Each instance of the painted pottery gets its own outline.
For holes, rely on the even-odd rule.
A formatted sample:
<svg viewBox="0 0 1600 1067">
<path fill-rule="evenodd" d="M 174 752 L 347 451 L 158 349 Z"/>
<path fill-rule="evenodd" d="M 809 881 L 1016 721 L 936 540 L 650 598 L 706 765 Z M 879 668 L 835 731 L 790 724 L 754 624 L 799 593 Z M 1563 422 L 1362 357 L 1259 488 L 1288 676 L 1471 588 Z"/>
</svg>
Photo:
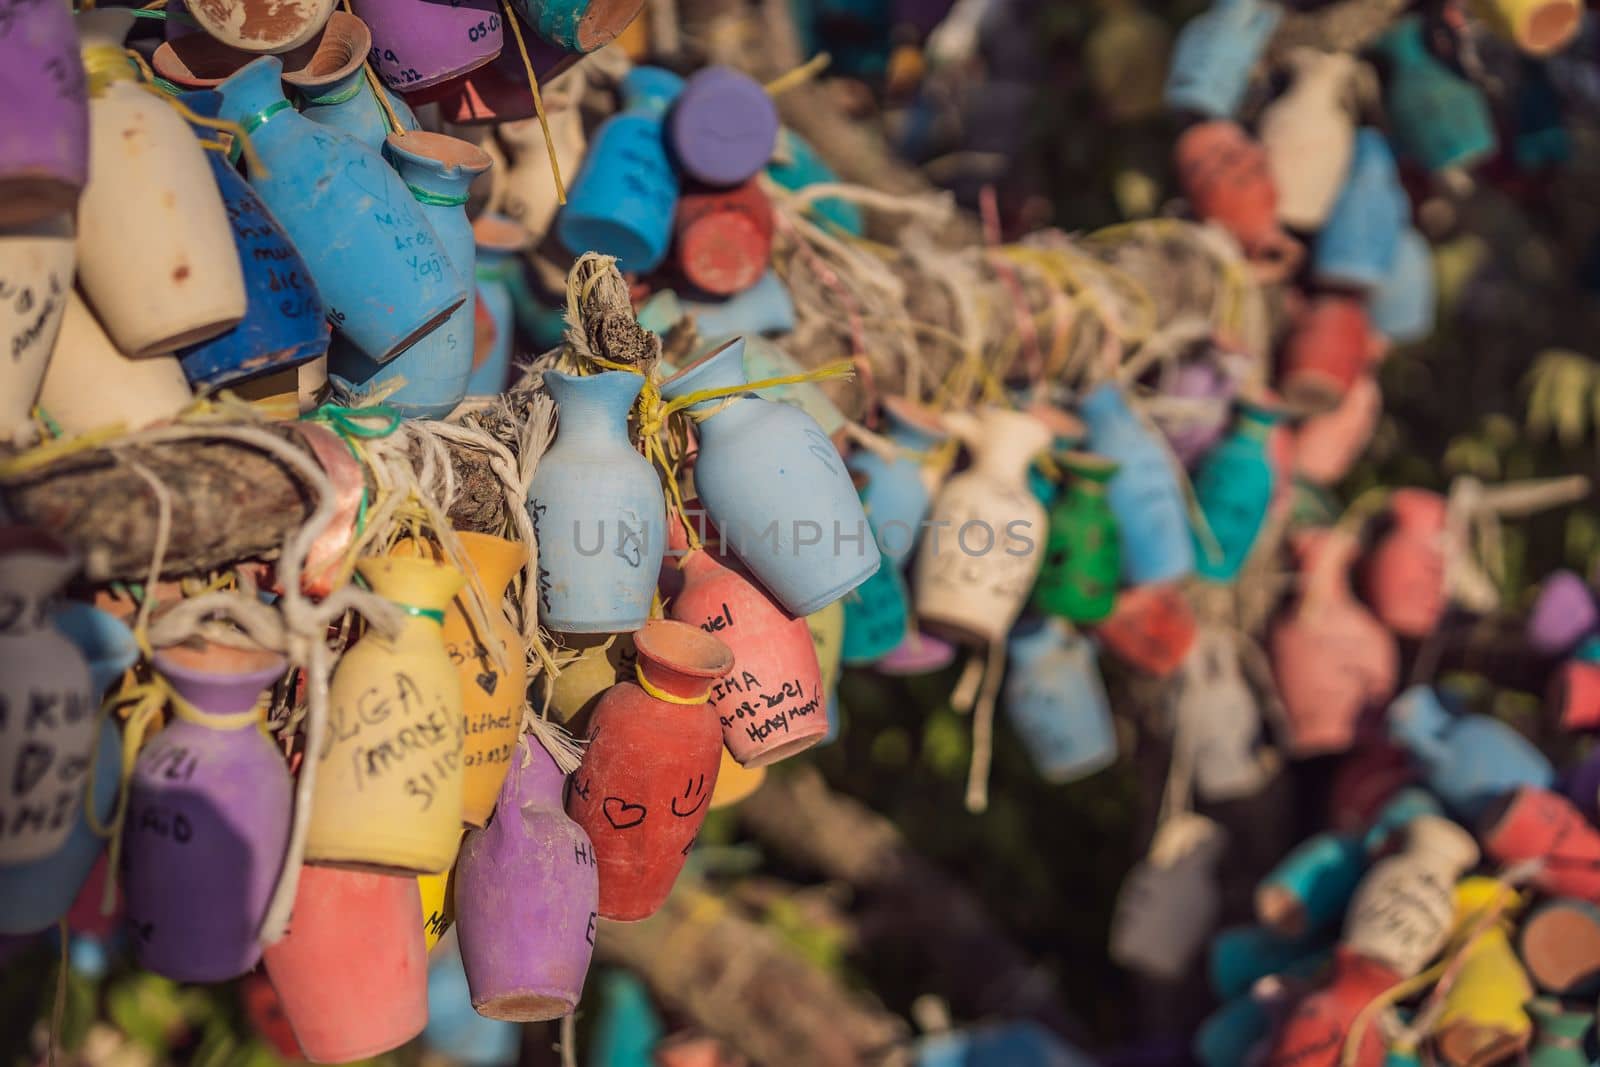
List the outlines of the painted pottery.
<svg viewBox="0 0 1600 1067">
<path fill-rule="evenodd" d="M 717 188 L 737 187 L 758 175 L 771 160 L 780 128 L 777 107 L 762 85 L 745 73 L 728 66 L 712 65 L 697 70 L 687 81 L 674 104 L 664 132 L 674 161 L 690 178 Z"/>
<path fill-rule="evenodd" d="M 883 400 L 884 436 L 894 449 L 888 454 L 863 447 L 852 453 L 845 463 L 850 470 L 868 479 L 860 497 L 885 559 L 897 568 L 910 558 L 922 531 L 922 523 L 932 503 L 933 477 L 929 454 L 949 436 L 933 411 L 895 396 Z"/>
<path fill-rule="evenodd" d="M 568 51 L 587 54 L 601 48 L 613 41 L 633 21 L 644 5 L 644 0 L 516 0 L 515 9 L 543 40 Z"/>
<path fill-rule="evenodd" d="M 1118 470 L 1113 461 L 1086 452 L 1064 454 L 1057 459 L 1071 475 L 1068 486 L 1050 511 L 1044 557 L 1032 599 L 1037 609 L 1075 622 L 1092 623 L 1105 619 L 1113 611 L 1121 572 L 1121 544 L 1116 517 L 1107 500 L 1106 484 Z"/>
<path fill-rule="evenodd" d="M 1559 570 L 1547 576 L 1540 585 L 1539 594 L 1526 620 L 1526 636 L 1530 645 L 1542 655 L 1553 656 L 1570 651 L 1587 635 L 1600 628 L 1600 612 L 1592 592 L 1583 578 L 1570 570 Z"/>
<path fill-rule="evenodd" d="M 524 228 L 534 241 L 543 240 L 560 208 L 550 164 L 548 144 L 553 142 L 564 179 L 569 180 L 576 175 L 585 155 L 586 139 L 580 106 L 585 79 L 580 75 L 559 79 L 556 88 L 566 91 L 548 91 L 544 94 L 551 141 L 546 141 L 542 126 L 537 118 L 525 118 L 503 123 L 496 128 L 498 138 L 505 146 L 509 161 L 505 179 L 504 212 Z"/>
<path fill-rule="evenodd" d="M 1556 793 L 1532 786 L 1523 786 L 1492 804 L 1483 815 L 1479 831 L 1486 855 L 1503 866 L 1538 857 L 1544 860 L 1542 867 L 1532 876 L 1532 884 L 1549 894 L 1571 897 L 1593 903 L 1600 902 L 1600 835 L 1571 803 Z"/>
<path fill-rule="evenodd" d="M 1110 959 L 1149 978 L 1174 980 L 1189 968 L 1217 919 L 1221 907 L 1216 869 L 1226 845 L 1226 834 L 1218 824 L 1196 813 L 1183 813 L 1170 818 L 1158 828 L 1148 855 L 1132 869 L 1119 890 L 1110 935 Z"/>
<path fill-rule="evenodd" d="M 410 92 L 423 89 L 466 73 L 489 62 L 501 53 L 504 37 L 502 29 L 503 8 L 493 0 L 464 0 L 457 4 L 430 3 L 425 0 L 355 0 L 353 10 L 371 30 L 371 54 L 374 70 L 395 91 Z"/>
<path fill-rule="evenodd" d="M 1583 1050 L 1585 1039 L 1595 1022 L 1594 1014 L 1586 1007 L 1580 1010 L 1564 1007 L 1559 1000 L 1548 997 L 1535 997 L 1526 1006 L 1536 1025 L 1536 1031 L 1528 1062 L 1531 1067 L 1588 1067 L 1590 1060 Z"/>
<path fill-rule="evenodd" d="M 843 598 L 845 618 L 842 659 L 847 666 L 864 666 L 877 663 L 901 645 L 910 633 L 910 592 L 899 567 L 881 566 L 867 580 Z M 869 517 L 874 538 L 881 543 L 881 536 Z"/>
<path fill-rule="evenodd" d="M 810 185 L 838 182 L 839 178 L 811 145 L 792 130 L 785 128 L 780 131 L 778 145 L 765 173 L 784 189 L 797 190 Z M 863 216 L 860 208 L 851 202 L 836 198 L 820 198 L 809 206 L 808 213 L 812 218 L 852 236 L 861 236 L 863 232 Z"/>
<path fill-rule="evenodd" d="M 1398 153 L 1429 171 L 1471 166 L 1494 153 L 1498 139 L 1483 91 L 1450 69 L 1430 52 L 1424 38 L 1421 16 L 1409 15 L 1397 20 L 1376 44 L 1386 64 L 1384 103 Z"/>
<path fill-rule="evenodd" d="M 1372 326 L 1395 344 L 1410 344 L 1424 340 L 1435 332 L 1437 287 L 1432 249 L 1425 237 L 1413 227 L 1407 226 L 1401 230 L 1393 261 L 1388 273 L 1369 296 L 1368 311 Z"/>
<path fill-rule="evenodd" d="M 1221 582 L 1232 582 L 1249 557 L 1264 524 L 1273 495 L 1276 476 L 1266 451 L 1268 438 L 1282 414 L 1277 408 L 1264 403 L 1240 402 L 1234 431 L 1203 459 L 1194 482 L 1196 502 L 1211 536 L 1209 541 L 1198 528 L 1194 531 L 1195 570 L 1202 577 Z"/>
<path fill-rule="evenodd" d="M 298 0 L 292 3 L 278 3 L 260 0 L 185 0 L 185 11 L 204 31 L 228 46 L 249 52 L 268 53 L 287 52 L 308 43 L 326 23 L 335 5 L 335 0 Z"/>
<path fill-rule="evenodd" d="M 1440 495 L 1421 489 L 1398 489 L 1391 495 L 1389 509 L 1394 523 L 1368 556 L 1362 572 L 1362 593 L 1376 616 L 1396 634 L 1421 638 L 1436 629 L 1445 609 L 1445 554 L 1446 500 Z"/>
<path fill-rule="evenodd" d="M 746 334 L 747 344 L 752 339 L 749 335 L 790 333 L 795 327 L 795 311 L 789 292 L 775 272 L 768 269 L 755 285 L 721 301 L 715 302 L 685 300 L 680 303 L 684 313 L 694 317 L 701 337 L 710 340 L 720 340 Z"/>
<path fill-rule="evenodd" d="M 727 296 L 753 287 L 769 270 L 774 222 L 771 203 L 754 178 L 730 189 L 688 188 L 678 199 L 674 225 L 676 267 L 695 288 L 714 296 Z"/>
<path fill-rule="evenodd" d="M 1316 231 L 1327 221 L 1350 168 L 1355 132 L 1345 104 L 1359 62 L 1347 51 L 1326 52 L 1304 47 L 1291 49 L 1286 58 L 1295 75 L 1289 89 L 1264 110 L 1258 122 L 1259 136 L 1277 192 L 1277 218 L 1297 230 Z"/>
<path fill-rule="evenodd" d="M 1175 41 L 1164 94 L 1168 108 L 1227 118 L 1237 112 L 1248 85 L 1250 72 L 1281 17 L 1281 10 L 1274 4 L 1260 0 L 1215 0 L 1211 9 L 1187 21 Z"/>
<path fill-rule="evenodd" d="M 1333 408 L 1302 421 L 1294 433 L 1294 468 L 1297 477 L 1318 486 L 1329 486 L 1343 479 L 1372 438 L 1382 411 L 1382 398 L 1378 384 L 1370 374 L 1362 374 L 1356 378 Z M 1327 395 L 1314 385 L 1312 395 L 1314 399 L 1325 399 Z"/>
<path fill-rule="evenodd" d="M 1542 991 L 1562 997 L 1591 996 L 1600 991 L 1600 908 L 1585 900 L 1559 899 L 1549 901 L 1535 909 L 1522 924 L 1518 936 L 1518 952 L 1529 975 Z"/>
<path fill-rule="evenodd" d="M 1292 403 L 1318 412 L 1335 408 L 1381 352 L 1376 346 L 1365 307 L 1361 300 L 1350 296 L 1325 293 L 1315 297 L 1298 319 L 1286 344 L 1282 373 L 1282 387 L 1285 398 Z"/>
<path fill-rule="evenodd" d="M 19 224 L 0 233 L 0 340 L 9 356 L 0 366 L 0 441 L 20 444 L 29 441 L 36 433 L 29 419 L 58 336 L 73 283 L 76 253 L 72 219 L 64 214 Z"/>
<path fill-rule="evenodd" d="M 1548 56 L 1564 48 L 1580 30 L 1584 5 L 1571 0 L 1474 0 L 1470 7 L 1474 15 L 1485 23 L 1498 35 L 1515 43 L 1522 52 L 1535 56 Z"/>
<path fill-rule="evenodd" d="M 384 105 L 379 101 L 366 74 L 366 61 L 374 49 L 368 24 L 347 11 L 339 10 L 332 13 L 324 30 L 311 49 L 286 57 L 282 80 L 294 88 L 304 117 L 315 123 L 347 133 L 373 152 L 382 154 L 391 126 Z M 384 88 L 385 99 L 402 129 L 409 131 L 419 128 L 414 114 L 403 98 Z"/>
<path fill-rule="evenodd" d="M 1094 452 L 1119 464 L 1107 487 L 1107 502 L 1115 515 L 1122 544 L 1122 570 L 1128 583 L 1140 585 L 1180 579 L 1193 569 L 1194 559 L 1185 506 L 1173 471 L 1172 460 L 1128 404 L 1125 394 L 1115 385 L 1106 382 L 1092 390 L 1082 403 L 1081 412 L 1090 430 L 1089 446 Z"/>
<path fill-rule="evenodd" d="M 1257 751 L 1262 727 L 1259 708 L 1240 667 L 1236 636 L 1221 628 L 1204 624 L 1183 663 L 1171 701 L 1175 735 L 1191 753 L 1195 788 L 1202 800 L 1223 801 L 1253 795 L 1266 785 L 1274 773 L 1274 764 Z"/>
<path fill-rule="evenodd" d="M 1550 762 L 1541 751 L 1506 723 L 1483 714 L 1450 715 L 1434 689 L 1417 685 L 1405 691 L 1389 706 L 1388 725 L 1391 738 L 1408 749 L 1421 769 L 1429 788 L 1440 797 L 1447 809 L 1463 818 L 1477 818 L 1492 801 L 1519 786 L 1548 787 L 1555 777 Z"/>
<path fill-rule="evenodd" d="M 1115 762 L 1118 751 L 1108 698 L 1099 671 L 1094 643 L 1057 619 L 1026 620 L 1013 630 L 1008 643 L 1009 670 L 1003 694 L 1005 711 L 1039 776 L 1049 783 L 1064 783 L 1090 776 Z"/>
<path fill-rule="evenodd" d="M 1374 290 L 1388 278 L 1398 254 L 1400 236 L 1410 216 L 1410 205 L 1401 186 L 1393 155 L 1382 131 L 1366 126 L 1355 134 L 1355 149 L 1341 190 L 1316 240 L 1312 258 L 1312 273 L 1323 284 L 1368 291 Z"/>
<path fill-rule="evenodd" d="M 494 328 L 494 337 L 489 346 L 475 345 L 472 370 L 467 387 L 468 396 L 497 395 L 507 387 L 510 380 L 516 328 L 513 288 L 521 283 L 518 254 L 529 244 L 527 234 L 510 219 L 499 215 L 485 214 L 472 221 L 476 246 L 476 277 L 478 298 L 487 309 Z"/>
<path fill-rule="evenodd" d="M 1173 585 L 1139 585 L 1122 590 L 1118 595 L 1112 614 L 1097 627 L 1096 636 L 1108 651 L 1143 673 L 1164 678 L 1176 671 L 1188 655 L 1196 639 L 1197 629 L 1195 615 L 1187 597 Z"/>
<path fill-rule="evenodd" d="M 1371 1001 L 1394 986 L 1406 977 L 1379 960 L 1368 958 L 1343 946 L 1336 950 L 1330 978 L 1324 986 L 1297 1002 L 1287 1019 L 1278 1027 L 1265 1055 L 1256 1062 L 1266 1067 L 1338 1067 L 1354 1020 Z M 1384 1067 L 1384 1052 L 1381 1030 L 1368 1024 L 1353 1059 L 1343 1061 L 1359 1067 Z"/>
<path fill-rule="evenodd" d="M 80 54 L 80 41 L 71 8 L 52 0 L 22 0 L 11 8 L 0 38 L 0 89 L 10 104 L 0 122 L 0 228 L 27 227 L 74 210 L 88 178 L 89 131 L 88 80 Z"/>
<path fill-rule="evenodd" d="M 1174 151 L 1175 166 L 1185 194 L 1198 218 L 1216 222 L 1238 239 L 1248 257 L 1259 265 L 1265 278 L 1282 278 L 1292 271 L 1305 254 L 1301 245 L 1282 230 L 1278 222 L 1277 195 L 1265 150 L 1235 123 L 1220 119 L 1193 125 L 1180 136 Z"/>
</svg>

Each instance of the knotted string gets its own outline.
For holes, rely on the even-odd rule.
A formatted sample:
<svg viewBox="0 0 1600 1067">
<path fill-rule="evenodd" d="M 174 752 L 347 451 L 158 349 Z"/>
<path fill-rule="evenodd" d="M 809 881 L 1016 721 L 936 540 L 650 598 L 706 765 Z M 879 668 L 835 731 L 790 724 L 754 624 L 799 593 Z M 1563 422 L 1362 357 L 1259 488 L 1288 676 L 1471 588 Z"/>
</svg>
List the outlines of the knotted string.
<svg viewBox="0 0 1600 1067">
<path fill-rule="evenodd" d="M 685 697 L 667 692 L 656 686 L 647 679 L 642 663 L 635 663 L 635 670 L 636 681 L 649 695 L 658 700 L 679 705 L 694 706 L 706 703 L 710 696 L 710 690 L 697 696 Z"/>
</svg>

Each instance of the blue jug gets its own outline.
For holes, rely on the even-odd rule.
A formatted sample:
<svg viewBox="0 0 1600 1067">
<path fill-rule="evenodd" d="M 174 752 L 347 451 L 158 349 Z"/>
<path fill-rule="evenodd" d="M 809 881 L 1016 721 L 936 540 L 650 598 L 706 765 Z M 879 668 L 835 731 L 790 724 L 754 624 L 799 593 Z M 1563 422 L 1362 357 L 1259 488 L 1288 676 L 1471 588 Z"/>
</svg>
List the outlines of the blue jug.
<svg viewBox="0 0 1600 1067">
<path fill-rule="evenodd" d="M 1265 1005 L 1245 993 L 1229 1001 L 1211 1013 L 1196 1031 L 1191 1050 L 1196 1060 L 1204 1067 L 1235 1067 L 1248 1062 L 1251 1051 L 1274 1031 L 1275 1019 Z"/>
<path fill-rule="evenodd" d="M 899 398 L 887 398 L 883 404 L 884 424 L 883 435 L 894 447 L 894 455 L 888 458 L 864 446 L 851 454 L 846 463 L 851 471 L 869 478 L 861 499 L 877 534 L 879 547 L 892 565 L 901 567 L 914 551 L 932 502 L 929 484 L 929 454 L 950 437 L 932 410 Z"/>
<path fill-rule="evenodd" d="M 1008 642 L 1010 668 L 1004 691 L 1005 711 L 1042 779 L 1059 784 L 1087 777 L 1115 763 L 1118 751 L 1109 702 L 1097 664 L 1095 644 L 1057 618 L 1028 618 L 1017 623 Z"/>
<path fill-rule="evenodd" d="M 841 661 L 846 666 L 864 666 L 877 662 L 898 647 L 909 632 L 909 593 L 905 579 L 897 565 L 890 564 L 880 567 L 858 587 L 844 597 L 844 625 Z M 869 516 L 869 524 L 875 538 L 881 542 L 881 535 Z"/>
<path fill-rule="evenodd" d="M 1382 133 L 1370 126 L 1357 130 L 1351 166 L 1331 212 L 1315 242 L 1312 266 L 1314 277 L 1323 284 L 1369 290 L 1380 286 L 1392 271 L 1400 236 L 1410 216 L 1409 202 L 1401 186 L 1392 151 Z"/>
<path fill-rule="evenodd" d="M 1249 83 L 1250 72 L 1282 16 L 1278 6 L 1258 0 L 1216 0 L 1213 7 L 1183 25 L 1173 48 L 1164 95 L 1169 109 L 1189 111 L 1216 118 L 1232 118 L 1237 112 Z"/>
<path fill-rule="evenodd" d="M 1408 344 L 1424 340 L 1434 332 L 1437 294 L 1434 262 L 1431 247 L 1425 237 L 1413 227 L 1407 226 L 1400 233 L 1393 264 L 1386 278 L 1369 296 L 1367 308 L 1371 324 L 1395 344 Z"/>
<path fill-rule="evenodd" d="M 1554 780 L 1554 770 L 1545 755 L 1510 726 L 1494 718 L 1478 714 L 1451 715 L 1433 688 L 1417 685 L 1399 695 L 1388 707 L 1389 737 L 1408 750 L 1421 768 L 1427 786 L 1442 800 L 1447 811 L 1462 820 L 1477 820 L 1495 799 L 1524 785 L 1547 789 Z"/>
<path fill-rule="evenodd" d="M 380 153 L 392 128 L 365 72 L 370 51 L 375 62 L 378 57 L 372 47 L 371 32 L 364 20 L 344 10 L 333 11 L 313 53 L 300 69 L 285 73 L 283 80 L 295 89 L 302 115 L 314 122 L 349 134 L 375 153 Z M 404 98 L 383 85 L 381 89 L 401 128 L 408 131 L 419 129 L 417 119 Z"/>
<path fill-rule="evenodd" d="M 1122 545 L 1123 574 L 1134 585 L 1171 581 L 1191 573 L 1195 564 L 1186 507 L 1167 453 L 1131 410 L 1120 387 L 1106 382 L 1094 388 L 1083 400 L 1080 411 L 1089 428 L 1089 440 L 1092 451 L 1116 462 L 1120 466 L 1108 484 L 1107 500 L 1116 517 Z"/>
<path fill-rule="evenodd" d="M 592 250 L 617 257 L 619 270 L 645 273 L 657 268 L 666 256 L 681 182 L 667 155 L 663 137 L 664 117 L 685 83 L 677 75 L 657 67 L 636 67 L 622 80 L 623 110 L 606 120 L 592 142 L 555 225 L 562 244 L 576 256 Z"/>
<path fill-rule="evenodd" d="M 507 387 L 510 377 L 516 327 L 514 286 L 522 282 L 518 253 L 526 240 L 525 236 L 514 236 L 507 241 L 505 235 L 525 235 L 521 227 L 502 216 L 480 216 L 474 227 L 476 238 L 476 273 L 477 291 L 494 323 L 495 335 L 489 351 L 481 363 L 472 370 L 467 386 L 469 396 L 497 395 Z"/>
<path fill-rule="evenodd" d="M 782 334 L 792 332 L 795 326 L 795 311 L 788 289 L 774 271 L 768 270 L 755 285 L 722 301 L 712 302 L 685 300 L 681 302 L 682 311 L 695 319 L 699 336 L 706 341 L 726 339 L 737 335 Z"/>
<path fill-rule="evenodd" d="M 1227 928 L 1214 935 L 1210 946 L 1208 971 L 1211 987 L 1219 999 L 1226 1001 L 1245 995 L 1259 978 L 1289 971 L 1300 973 L 1316 969 L 1328 956 L 1332 946 L 1332 931 L 1319 931 L 1297 938 L 1288 938 L 1262 925 L 1245 925 Z"/>
</svg>

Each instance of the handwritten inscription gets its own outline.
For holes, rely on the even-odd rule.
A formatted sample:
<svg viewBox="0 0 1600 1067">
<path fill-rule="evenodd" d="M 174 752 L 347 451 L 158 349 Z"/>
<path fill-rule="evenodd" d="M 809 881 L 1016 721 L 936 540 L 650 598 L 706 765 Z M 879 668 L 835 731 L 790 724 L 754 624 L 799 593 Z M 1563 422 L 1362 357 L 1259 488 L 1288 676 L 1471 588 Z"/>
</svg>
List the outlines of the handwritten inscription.
<svg viewBox="0 0 1600 1067">
<path fill-rule="evenodd" d="M 82 692 L 27 688 L 20 692 L 0 693 L 0 736 L 13 739 L 9 747 L 10 766 L 0 768 L 0 840 L 57 835 L 65 830 L 77 812 L 89 763 L 87 756 L 94 737 L 92 708 Z"/>
<path fill-rule="evenodd" d="M 779 732 L 788 733 L 797 722 L 826 708 L 819 691 L 807 694 L 798 677 L 767 685 L 753 672 L 747 669 L 727 676 L 714 684 L 709 702 L 717 712 L 725 731 L 742 727 L 752 742 L 760 743 Z"/>
</svg>

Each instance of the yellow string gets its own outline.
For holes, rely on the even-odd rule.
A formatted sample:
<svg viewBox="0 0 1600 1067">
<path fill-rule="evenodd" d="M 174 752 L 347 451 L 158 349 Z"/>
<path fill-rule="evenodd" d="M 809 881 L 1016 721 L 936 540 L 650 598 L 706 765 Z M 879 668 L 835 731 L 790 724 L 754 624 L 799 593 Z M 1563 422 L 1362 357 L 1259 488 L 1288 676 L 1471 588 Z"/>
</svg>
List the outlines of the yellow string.
<svg viewBox="0 0 1600 1067">
<path fill-rule="evenodd" d="M 120 422 L 103 426 L 74 437 L 51 439 L 16 455 L 0 460 L 0 479 L 9 479 L 33 472 L 68 456 L 97 449 L 109 441 L 126 433 L 126 426 Z"/>
<path fill-rule="evenodd" d="M 509 24 L 525 69 L 537 116 L 545 142 L 559 205 L 566 205 L 567 199 L 557 155 L 537 78 L 520 28 L 519 19 L 508 0 L 502 0 L 506 20 Z"/>
<path fill-rule="evenodd" d="M 710 694 L 709 690 L 700 695 L 692 697 L 685 697 L 663 691 L 647 680 L 641 664 L 635 664 L 636 682 L 651 696 L 662 701 L 687 706 L 704 704 L 708 701 Z"/>
<path fill-rule="evenodd" d="M 270 690 L 264 693 L 253 708 L 241 712 L 225 713 L 208 712 L 195 706 L 168 688 L 166 694 L 167 702 L 178 718 L 218 731 L 229 732 L 265 723 L 272 695 Z"/>
<path fill-rule="evenodd" d="M 821 52 L 799 66 L 767 82 L 764 87 L 766 93 L 770 96 L 777 96 L 813 79 L 822 73 L 831 64 L 831 55 L 826 52 Z"/>
</svg>

